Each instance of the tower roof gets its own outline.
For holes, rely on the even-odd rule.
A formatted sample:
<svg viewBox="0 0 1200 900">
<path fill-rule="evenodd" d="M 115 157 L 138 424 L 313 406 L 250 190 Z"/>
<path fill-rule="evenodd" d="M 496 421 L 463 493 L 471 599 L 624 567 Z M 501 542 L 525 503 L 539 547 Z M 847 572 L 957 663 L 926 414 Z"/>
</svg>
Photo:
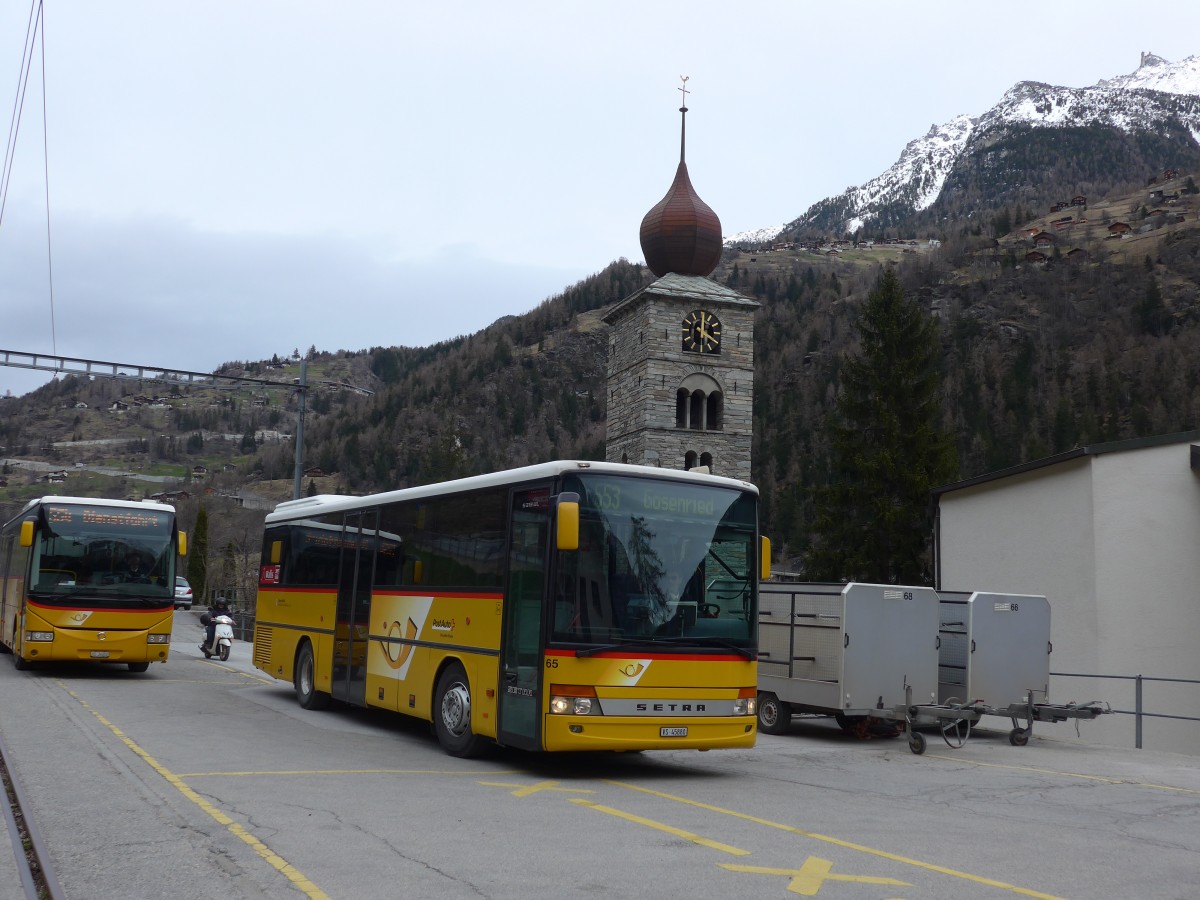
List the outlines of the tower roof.
<svg viewBox="0 0 1200 900">
<path fill-rule="evenodd" d="M 640 241 L 646 264 L 657 277 L 669 274 L 708 276 L 720 261 L 722 246 L 721 224 L 716 214 L 696 193 L 690 181 L 685 159 L 686 118 L 687 104 L 681 107 L 681 142 L 680 159 L 674 180 L 663 199 L 646 214 L 641 224 Z M 686 86 L 682 90 L 686 101 Z"/>
</svg>

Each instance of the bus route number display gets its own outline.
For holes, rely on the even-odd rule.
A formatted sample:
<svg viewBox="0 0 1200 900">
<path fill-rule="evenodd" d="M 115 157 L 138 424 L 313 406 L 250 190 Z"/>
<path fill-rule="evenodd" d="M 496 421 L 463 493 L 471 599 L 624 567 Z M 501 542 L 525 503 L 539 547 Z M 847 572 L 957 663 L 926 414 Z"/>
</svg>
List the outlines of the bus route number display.
<svg viewBox="0 0 1200 900">
<path fill-rule="evenodd" d="M 693 492 L 685 490 L 673 491 L 662 485 L 644 486 L 626 483 L 602 482 L 598 484 L 589 485 L 588 494 L 593 504 L 597 509 L 607 512 L 623 511 L 641 513 L 675 514 L 693 516 L 713 516 L 715 509 L 715 500 L 710 496 L 698 496 Z"/>
<path fill-rule="evenodd" d="M 165 514 L 156 512 L 116 508 L 80 507 L 55 505 L 46 507 L 47 521 L 52 524 L 71 524 L 84 526 L 90 528 L 112 528 L 122 530 L 158 530 L 165 526 Z"/>
</svg>

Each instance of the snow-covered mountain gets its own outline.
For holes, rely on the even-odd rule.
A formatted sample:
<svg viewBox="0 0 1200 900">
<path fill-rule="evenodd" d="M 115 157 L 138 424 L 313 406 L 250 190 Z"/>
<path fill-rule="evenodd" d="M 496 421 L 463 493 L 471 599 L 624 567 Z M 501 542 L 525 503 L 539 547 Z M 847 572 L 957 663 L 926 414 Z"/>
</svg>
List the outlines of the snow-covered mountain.
<svg viewBox="0 0 1200 900">
<path fill-rule="evenodd" d="M 1019 129 L 1106 126 L 1129 134 L 1166 132 L 1168 123 L 1186 130 L 1200 149 L 1200 57 L 1193 56 L 1174 64 L 1151 53 L 1142 53 L 1138 69 L 1131 74 L 1103 80 L 1087 88 L 1069 88 L 1027 81 L 1014 85 L 992 109 L 977 117 L 962 115 L 930 130 L 907 145 L 894 165 L 872 180 L 814 204 L 800 217 L 779 230 L 765 229 L 726 237 L 725 244 L 771 239 L 781 232 L 801 233 L 808 229 L 844 235 L 876 221 L 892 221 L 929 208 L 941 195 L 948 177 L 960 159 L 985 150 Z"/>
</svg>

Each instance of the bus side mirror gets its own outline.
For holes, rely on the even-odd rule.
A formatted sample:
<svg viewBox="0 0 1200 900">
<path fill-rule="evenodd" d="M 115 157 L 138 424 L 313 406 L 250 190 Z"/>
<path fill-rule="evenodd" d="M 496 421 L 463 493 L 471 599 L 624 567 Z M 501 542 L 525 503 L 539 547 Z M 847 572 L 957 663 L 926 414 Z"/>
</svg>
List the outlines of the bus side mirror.
<svg viewBox="0 0 1200 900">
<path fill-rule="evenodd" d="M 771 577 L 771 543 L 769 537 L 763 536 L 760 539 L 761 543 L 760 554 L 760 580 L 765 581 Z"/>
<path fill-rule="evenodd" d="M 273 565 L 279 565 L 281 561 L 282 551 L 282 541 L 273 541 L 270 546 L 270 563 Z"/>
<path fill-rule="evenodd" d="M 177 535 L 178 549 L 178 554 L 181 556 L 187 556 L 187 533 L 183 531 L 179 531 Z"/>
<path fill-rule="evenodd" d="M 32 547 L 33 543 L 34 529 L 34 523 L 31 519 L 21 522 L 19 541 L 21 547 L 27 548 Z"/>
<path fill-rule="evenodd" d="M 570 496 L 575 499 L 560 499 L 557 505 L 557 521 L 556 540 L 557 550 L 574 551 L 579 549 L 579 503 L 577 495 L 563 495 Z"/>
</svg>

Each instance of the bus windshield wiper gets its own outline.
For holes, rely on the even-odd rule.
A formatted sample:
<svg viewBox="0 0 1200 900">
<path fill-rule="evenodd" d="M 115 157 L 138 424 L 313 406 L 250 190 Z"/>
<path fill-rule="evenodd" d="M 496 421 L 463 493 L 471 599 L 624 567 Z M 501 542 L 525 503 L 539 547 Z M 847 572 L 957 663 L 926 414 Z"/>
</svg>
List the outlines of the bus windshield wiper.
<svg viewBox="0 0 1200 900">
<path fill-rule="evenodd" d="M 658 638 L 649 637 L 611 644 L 594 646 L 576 651 L 576 657 L 586 657 L 609 651 L 661 646 L 665 644 L 678 647 L 701 646 L 719 648 L 731 650 L 749 660 L 756 660 L 756 654 L 747 648 L 721 638 L 709 636 L 674 636 Z"/>
<path fill-rule="evenodd" d="M 731 650 L 751 661 L 755 660 L 757 656 L 755 652 L 743 646 L 723 638 L 712 636 L 675 636 L 662 639 L 662 642 L 685 646 L 704 646 Z"/>
<path fill-rule="evenodd" d="M 669 642 L 665 639 L 649 637 L 643 637 L 617 643 L 600 645 L 576 650 L 576 657 L 585 657 L 608 651 L 630 649 L 648 646 L 655 646 Z"/>
</svg>

